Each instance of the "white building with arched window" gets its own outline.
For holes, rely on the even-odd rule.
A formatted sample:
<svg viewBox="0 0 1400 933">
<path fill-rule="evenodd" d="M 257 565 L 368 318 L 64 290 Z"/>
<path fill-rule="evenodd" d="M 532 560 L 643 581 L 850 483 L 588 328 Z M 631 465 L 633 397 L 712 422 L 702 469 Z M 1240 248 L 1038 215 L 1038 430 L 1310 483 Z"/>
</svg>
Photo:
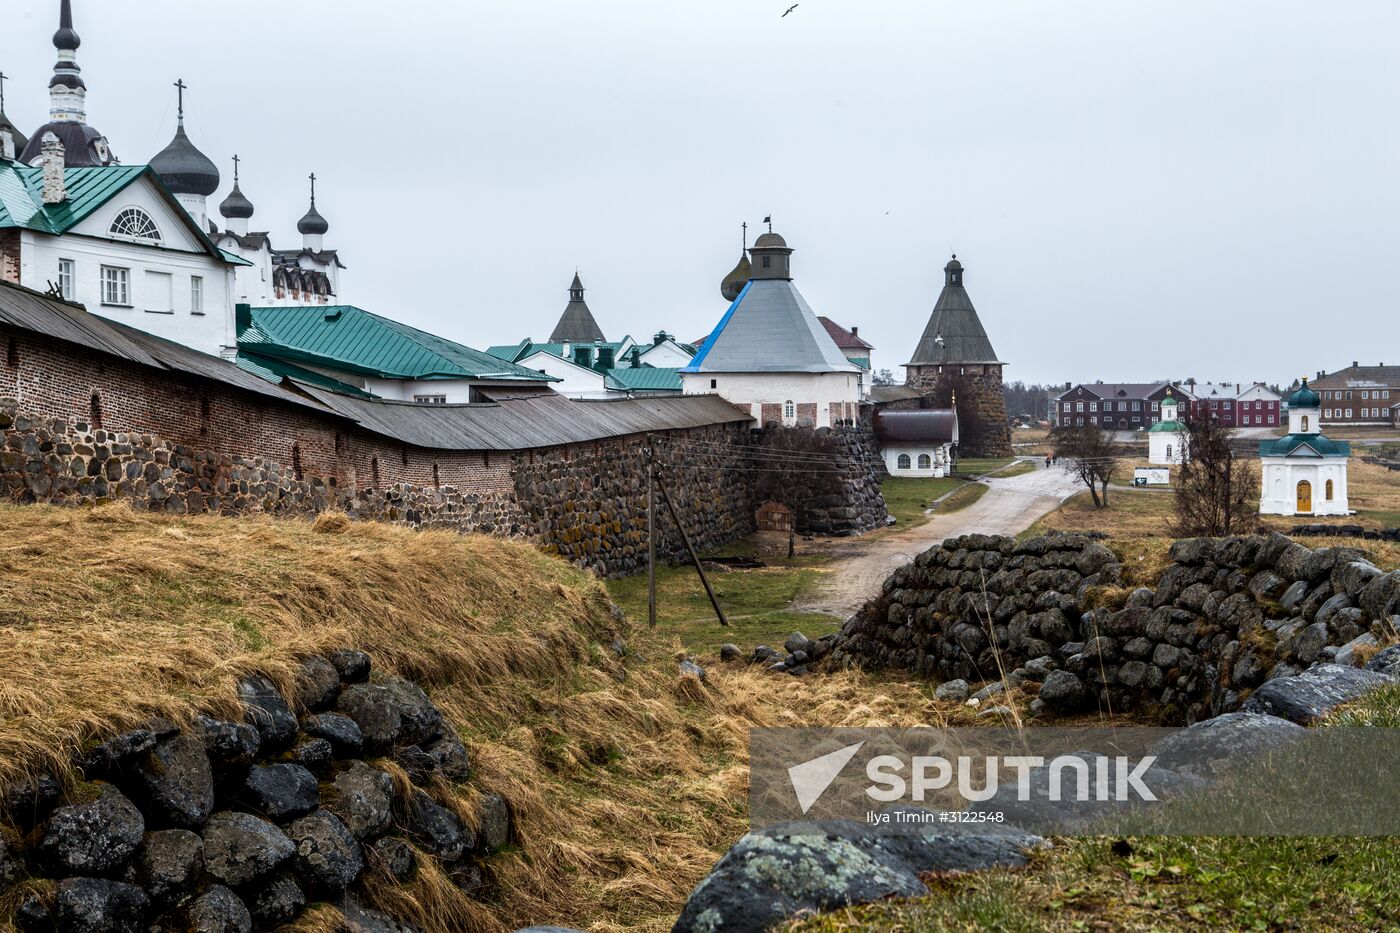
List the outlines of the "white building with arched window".
<svg viewBox="0 0 1400 933">
<path fill-rule="evenodd" d="M 1149 463 L 1160 466 L 1165 465 L 1180 465 L 1185 461 L 1186 445 L 1186 428 L 1178 419 L 1178 403 L 1170 388 L 1160 404 L 1160 420 L 1149 429 Z"/>
<path fill-rule="evenodd" d="M 1285 515 L 1332 516 L 1349 514 L 1347 472 L 1350 453 L 1349 443 L 1330 440 L 1322 434 L 1320 397 L 1304 380 L 1302 386 L 1288 400 L 1289 434 L 1277 440 L 1262 442 L 1260 446 L 1262 473 L 1261 514 Z"/>
<path fill-rule="evenodd" d="M 888 473 L 897 477 L 944 477 L 951 473 L 954 461 L 953 451 L 959 441 L 957 412 L 951 409 L 903 411 L 883 411 L 877 414 L 875 426 Z"/>
</svg>

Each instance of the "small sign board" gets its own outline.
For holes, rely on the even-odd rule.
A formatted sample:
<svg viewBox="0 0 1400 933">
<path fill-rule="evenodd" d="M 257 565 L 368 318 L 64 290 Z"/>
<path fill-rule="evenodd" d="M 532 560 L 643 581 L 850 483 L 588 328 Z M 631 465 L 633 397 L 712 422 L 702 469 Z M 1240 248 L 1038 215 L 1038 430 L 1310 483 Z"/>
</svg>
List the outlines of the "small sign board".
<svg viewBox="0 0 1400 933">
<path fill-rule="evenodd" d="M 1165 486 L 1170 485 L 1170 470 L 1166 468 L 1135 468 L 1134 486 Z"/>
</svg>

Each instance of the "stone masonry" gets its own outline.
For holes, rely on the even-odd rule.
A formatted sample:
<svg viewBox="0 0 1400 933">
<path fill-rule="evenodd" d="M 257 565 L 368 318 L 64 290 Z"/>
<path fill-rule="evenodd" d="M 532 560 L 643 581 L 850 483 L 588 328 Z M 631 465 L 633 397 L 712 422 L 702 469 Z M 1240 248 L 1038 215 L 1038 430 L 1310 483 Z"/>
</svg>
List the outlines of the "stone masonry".
<svg viewBox="0 0 1400 933">
<path fill-rule="evenodd" d="M 1097 705 L 1104 710 L 1147 710 L 1169 721 L 1194 722 L 1245 707 L 1267 682 L 1297 677 L 1320 663 L 1346 665 L 1400 635 L 1400 571 L 1384 573 L 1353 547 L 1312 550 L 1280 534 L 1220 539 L 1189 539 L 1172 545 L 1172 564 L 1154 588 L 1123 589 L 1119 559 L 1105 544 L 1082 535 L 1053 535 L 1026 540 L 976 535 L 953 539 L 918 556 L 887 579 L 882 594 L 862 608 L 845 626 L 831 655 L 839 661 L 875 668 L 902 668 L 941 680 L 1044 682 L 1039 700 L 1053 712 L 1070 712 Z"/>
</svg>

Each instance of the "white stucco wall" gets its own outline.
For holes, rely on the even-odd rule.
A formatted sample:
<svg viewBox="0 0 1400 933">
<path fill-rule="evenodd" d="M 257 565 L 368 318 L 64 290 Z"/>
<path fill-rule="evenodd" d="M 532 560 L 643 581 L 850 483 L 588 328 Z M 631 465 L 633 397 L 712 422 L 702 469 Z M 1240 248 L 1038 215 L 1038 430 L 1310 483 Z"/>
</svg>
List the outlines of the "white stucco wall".
<svg viewBox="0 0 1400 933">
<path fill-rule="evenodd" d="M 60 258 L 74 261 L 73 300 L 84 305 L 89 311 L 213 355 L 229 352 L 234 345 L 233 267 L 209 254 L 186 226 L 188 221 L 155 192 L 148 180 L 142 179 L 130 186 L 67 234 L 56 237 L 25 230 L 21 235 L 20 284 L 42 291 L 58 279 Z M 131 207 L 141 208 L 153 218 L 163 238 L 158 245 L 115 240 L 107 236 L 113 220 L 121 211 Z M 130 308 L 102 304 L 101 267 L 105 265 L 129 270 Z M 191 277 L 202 277 L 203 313 L 193 312 Z M 171 277 L 167 280 L 152 279 L 147 273 Z"/>
<path fill-rule="evenodd" d="M 717 394 L 735 404 L 748 406 L 756 420 L 761 424 L 763 404 L 781 405 L 790 400 L 797 405 L 815 403 L 817 407 L 816 427 L 831 427 L 833 418 L 830 410 L 832 403 L 851 403 L 853 409 L 859 402 L 858 373 L 834 372 L 828 373 L 681 373 L 684 394 Z M 839 410 L 836 416 L 838 420 L 843 417 Z"/>
<path fill-rule="evenodd" d="M 905 477 L 943 477 L 948 475 L 951 467 L 951 445 L 932 446 L 928 445 L 897 445 L 884 447 L 883 454 L 887 469 L 892 476 Z M 926 455 L 930 457 L 930 467 L 926 469 L 919 469 L 919 455 Z M 910 467 L 906 469 L 899 466 L 899 459 L 902 454 L 909 457 Z"/>
<path fill-rule="evenodd" d="M 1310 458 L 1266 457 L 1261 459 L 1263 474 L 1260 514 L 1291 516 L 1301 514 L 1320 516 L 1349 514 L 1347 474 L 1348 458 L 1342 457 Z M 1304 480 L 1312 485 L 1312 512 L 1300 514 L 1297 509 L 1297 486 Z M 1326 482 L 1330 479 L 1334 483 L 1333 500 L 1326 500 Z"/>
<path fill-rule="evenodd" d="M 1186 441 L 1184 433 L 1162 431 L 1149 433 L 1149 463 L 1156 465 L 1181 465 L 1184 461 L 1183 453 L 1186 446 Z"/>
<path fill-rule="evenodd" d="M 563 381 L 548 384 L 555 392 L 576 399 L 601 399 L 621 396 L 626 393 L 610 392 L 606 387 L 605 377 L 601 373 L 579 366 L 548 353 L 538 352 L 519 360 L 517 365 L 544 372 Z"/>
<path fill-rule="evenodd" d="M 657 368 L 680 368 L 690 364 L 692 357 L 669 340 L 659 345 L 643 350 L 640 358 L 642 362 Z"/>
</svg>

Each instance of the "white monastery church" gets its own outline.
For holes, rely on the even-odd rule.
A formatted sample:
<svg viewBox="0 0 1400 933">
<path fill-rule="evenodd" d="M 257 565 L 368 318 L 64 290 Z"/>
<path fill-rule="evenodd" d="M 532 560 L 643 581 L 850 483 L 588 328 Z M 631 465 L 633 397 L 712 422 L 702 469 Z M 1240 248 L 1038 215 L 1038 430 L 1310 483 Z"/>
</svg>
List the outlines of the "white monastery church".
<svg viewBox="0 0 1400 933">
<path fill-rule="evenodd" d="M 746 283 L 689 365 L 680 369 L 684 394 L 718 394 L 734 404 L 748 408 L 760 425 L 827 427 L 856 421 L 861 397 L 862 369 L 847 359 L 794 284 L 791 273 L 791 250 L 781 236 L 770 231 L 758 237 L 749 252 L 751 260 Z M 728 298 L 730 279 L 743 271 L 743 261 L 721 288 Z"/>
<path fill-rule="evenodd" d="M 1184 464 L 1186 457 L 1186 428 L 1178 419 L 1178 403 L 1170 388 L 1160 404 L 1160 419 L 1149 429 L 1149 463 L 1158 466 L 1171 466 Z"/>
<path fill-rule="evenodd" d="M 1320 396 L 1309 387 L 1305 378 L 1301 387 L 1288 398 L 1289 433 L 1280 439 L 1260 443 L 1262 470 L 1261 514 L 1283 515 L 1332 516 L 1349 514 L 1347 473 L 1350 450 L 1349 443 L 1331 440 L 1322 434 Z"/>
</svg>

